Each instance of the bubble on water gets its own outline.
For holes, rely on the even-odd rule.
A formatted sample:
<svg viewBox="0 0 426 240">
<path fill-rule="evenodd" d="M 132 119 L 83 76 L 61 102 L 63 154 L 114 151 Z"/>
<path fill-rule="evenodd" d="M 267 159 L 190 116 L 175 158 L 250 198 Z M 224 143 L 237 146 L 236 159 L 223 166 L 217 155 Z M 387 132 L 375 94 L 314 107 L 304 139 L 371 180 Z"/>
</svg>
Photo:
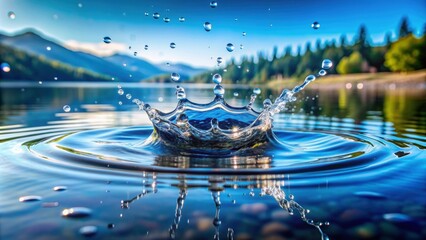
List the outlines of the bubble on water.
<svg viewBox="0 0 426 240">
<path fill-rule="evenodd" d="M 71 111 L 71 107 L 68 105 L 64 105 L 63 107 L 63 111 L 66 112 L 70 112 Z"/>
<path fill-rule="evenodd" d="M 67 187 L 65 186 L 57 186 L 53 187 L 53 190 L 56 191 L 63 191 L 67 190 Z"/>
<path fill-rule="evenodd" d="M 9 19 L 15 20 L 14 19 L 16 18 L 16 14 L 12 11 L 9 11 L 8 14 Z"/>
<path fill-rule="evenodd" d="M 144 13 L 145 16 L 149 16 L 149 13 L 147 12 Z"/>
<path fill-rule="evenodd" d="M 126 98 L 130 100 L 132 97 L 132 95 L 130 94 L 126 94 Z"/>
<path fill-rule="evenodd" d="M 242 36 L 246 36 L 248 34 L 246 32 L 242 32 Z"/>
<path fill-rule="evenodd" d="M 156 12 L 156 13 L 153 14 L 153 18 L 155 19 L 159 19 L 160 18 L 160 14 Z"/>
<path fill-rule="evenodd" d="M 325 76 L 327 73 L 324 69 L 322 69 L 317 73 L 321 76 Z"/>
<path fill-rule="evenodd" d="M 168 23 L 169 21 L 170 23 L 170 18 L 169 17 L 165 17 L 164 19 L 163 17 L 164 22 Z"/>
<path fill-rule="evenodd" d="M 234 51 L 234 45 L 232 43 L 228 43 L 226 47 L 227 51 L 230 52 Z"/>
<path fill-rule="evenodd" d="M 311 26 L 313 29 L 319 29 L 320 27 L 320 23 L 316 21 L 312 23 Z"/>
<path fill-rule="evenodd" d="M 119 90 L 117 91 L 119 95 L 123 95 L 124 94 L 124 90 L 120 88 L 121 89 L 117 89 Z"/>
<path fill-rule="evenodd" d="M 305 78 L 305 82 L 311 82 L 315 80 L 317 78 L 313 75 L 309 75 Z"/>
<path fill-rule="evenodd" d="M 185 22 L 185 17 L 179 17 L 179 22 Z"/>
<path fill-rule="evenodd" d="M 171 81 L 172 79 L 175 83 L 176 82 L 180 80 L 180 75 L 177 73 L 173 72 L 171 75 Z"/>
<path fill-rule="evenodd" d="M 49 46 L 47 46 L 46 49 L 47 51 L 51 51 L 51 47 Z"/>
<path fill-rule="evenodd" d="M 96 235 L 97 231 L 97 227 L 95 226 L 84 226 L 79 229 L 79 233 L 84 236 L 88 237 Z"/>
<path fill-rule="evenodd" d="M 150 46 L 146 45 L 144 46 L 144 50 L 148 50 L 148 47 Z"/>
<path fill-rule="evenodd" d="M 222 76 L 219 74 L 217 73 L 213 75 L 212 80 L 215 84 L 220 84 L 222 81 Z"/>
<path fill-rule="evenodd" d="M 88 208 L 84 207 L 74 207 L 72 208 L 64 209 L 61 214 L 63 217 L 78 218 L 82 218 L 90 216 L 92 214 L 92 210 Z"/>
<path fill-rule="evenodd" d="M 212 8 L 216 8 L 218 5 L 217 1 L 211 1 L 210 4 L 211 9 Z"/>
<path fill-rule="evenodd" d="M 176 45 L 173 41 L 171 44 L 170 42 L 170 48 L 174 49 L 175 47 L 176 49 Z"/>
<path fill-rule="evenodd" d="M 19 198 L 19 201 L 22 202 L 28 202 L 39 201 L 43 198 L 40 196 L 33 195 L 29 195 L 27 196 L 23 196 Z"/>
<path fill-rule="evenodd" d="M 9 64 L 5 62 L 3 63 L 2 64 L 1 62 L 0 67 L 3 72 L 10 72 L 11 69 Z"/>
<path fill-rule="evenodd" d="M 238 97 L 239 95 L 239 93 L 238 92 L 234 92 L 233 95 L 234 97 Z"/>
<path fill-rule="evenodd" d="M 222 86 L 218 84 L 218 86 L 217 84 L 214 88 L 214 94 L 218 96 L 222 96 L 221 97 L 224 95 L 225 91 L 226 90 L 222 87 L 224 86 Z"/>
<path fill-rule="evenodd" d="M 137 56 L 137 52 L 135 50 L 134 55 L 135 56 Z"/>
<path fill-rule="evenodd" d="M 81 7 L 82 9 L 83 5 L 82 3 L 78 3 L 77 5 L 80 9 Z"/>
<path fill-rule="evenodd" d="M 332 67 L 333 65 L 332 61 L 329 59 L 324 59 L 322 62 L 322 68 L 327 70 L 328 69 Z"/>
<path fill-rule="evenodd" d="M 105 36 L 103 40 L 104 42 L 104 43 L 108 44 L 112 42 L 112 39 L 110 37 L 106 36 Z"/>
<path fill-rule="evenodd" d="M 203 26 L 204 26 L 205 31 L 209 32 L 209 30 L 210 32 L 212 28 L 212 24 L 209 22 L 205 22 Z"/>
<path fill-rule="evenodd" d="M 243 44 L 240 44 L 240 49 L 243 49 L 244 48 Z"/>
<path fill-rule="evenodd" d="M 259 88 L 255 88 L 254 90 L 253 88 L 253 93 L 257 95 L 261 93 L 261 89 Z"/>
<path fill-rule="evenodd" d="M 216 60 L 218 64 L 221 64 L 223 62 L 223 58 L 222 57 L 218 57 Z"/>
</svg>

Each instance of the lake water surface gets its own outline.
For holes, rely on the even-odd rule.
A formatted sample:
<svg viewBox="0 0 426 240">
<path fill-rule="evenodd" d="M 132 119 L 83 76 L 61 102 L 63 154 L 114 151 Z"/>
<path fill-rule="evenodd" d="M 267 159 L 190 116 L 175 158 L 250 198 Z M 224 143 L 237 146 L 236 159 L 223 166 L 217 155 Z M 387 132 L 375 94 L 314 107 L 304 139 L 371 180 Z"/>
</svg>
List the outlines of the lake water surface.
<svg viewBox="0 0 426 240">
<path fill-rule="evenodd" d="M 321 226 L 321 230 L 332 239 L 426 239 L 426 150 L 426 89 L 356 89 L 304 90 L 287 112 L 276 115 L 274 121 L 274 131 L 281 143 L 291 146 L 292 150 L 268 149 L 261 154 L 246 156 L 191 156 L 143 145 L 153 130 L 145 112 L 141 112 L 125 95 L 130 94 L 164 111 L 172 111 L 176 105 L 175 85 L 149 84 L 123 84 L 124 95 L 117 95 L 117 84 L 57 83 L 32 84 L 1 83 L 0 95 L 0 239 L 76 239 L 89 237 L 96 239 L 321 239 L 320 231 L 303 220 L 297 210 L 291 216 L 274 197 L 262 194 L 266 189 L 275 189 L 309 210 L 308 219 L 331 224 Z M 213 99 L 212 85 L 184 85 L 190 101 L 206 103 Z M 242 106 L 248 102 L 253 89 L 227 86 L 224 99 L 231 105 Z M 254 107 L 259 109 L 264 98 L 276 98 L 282 89 L 263 89 Z M 38 196 L 29 201 L 20 198 L 25 196 Z M 63 105 L 70 105 L 70 113 L 63 110 Z M 75 207 L 78 214 L 67 214 Z"/>
</svg>

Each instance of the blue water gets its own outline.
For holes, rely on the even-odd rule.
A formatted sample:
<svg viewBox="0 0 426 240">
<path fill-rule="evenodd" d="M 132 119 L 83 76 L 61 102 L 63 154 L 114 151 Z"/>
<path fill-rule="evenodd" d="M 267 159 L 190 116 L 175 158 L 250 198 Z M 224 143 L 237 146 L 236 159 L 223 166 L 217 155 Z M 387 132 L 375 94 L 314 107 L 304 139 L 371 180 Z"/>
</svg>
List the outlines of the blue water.
<svg viewBox="0 0 426 240">
<path fill-rule="evenodd" d="M 310 209 L 309 218 L 331 224 L 320 228 L 332 239 L 425 239 L 426 211 L 425 174 L 426 138 L 425 90 L 380 90 L 375 89 L 313 90 L 302 93 L 291 111 L 276 115 L 274 121 L 274 132 L 278 141 L 286 147 L 269 146 L 251 155 L 237 156 L 193 155 L 149 143 L 152 127 L 145 114 L 123 96 L 117 96 L 115 85 L 95 85 L 87 87 L 26 85 L 15 87 L 1 87 L 0 118 L 0 190 L 0 239 L 46 239 L 85 238 L 79 229 L 85 226 L 95 226 L 97 230 L 94 239 L 178 239 L 213 239 L 215 235 L 225 239 L 263 239 L 322 239 L 319 231 L 302 220 L 298 214 L 290 215 L 270 196 L 261 196 L 262 188 L 279 187 L 287 196 L 294 195 L 294 200 L 306 209 Z M 172 110 L 176 104 L 173 85 L 151 86 L 128 85 L 126 91 L 157 108 L 166 111 Z M 251 93 L 249 88 L 228 88 L 225 97 L 230 105 L 241 106 L 246 104 Z M 206 103 L 212 99 L 210 86 L 185 86 L 189 99 Z M 88 216 L 79 218 L 61 217 L 62 210 L 73 207 L 86 207 L 92 211 Z M 264 98 L 280 94 L 265 88 L 254 108 L 260 108 Z M 18 198 L 29 195 L 41 196 L 41 201 L 19 202 Z M 61 110 L 64 104 L 70 105 L 72 110 L 68 113 Z M 65 191 L 53 191 L 54 186 L 67 186 Z M 219 215 L 217 206 L 218 195 L 221 203 Z M 233 97 L 234 91 L 239 92 L 239 98 Z"/>
</svg>

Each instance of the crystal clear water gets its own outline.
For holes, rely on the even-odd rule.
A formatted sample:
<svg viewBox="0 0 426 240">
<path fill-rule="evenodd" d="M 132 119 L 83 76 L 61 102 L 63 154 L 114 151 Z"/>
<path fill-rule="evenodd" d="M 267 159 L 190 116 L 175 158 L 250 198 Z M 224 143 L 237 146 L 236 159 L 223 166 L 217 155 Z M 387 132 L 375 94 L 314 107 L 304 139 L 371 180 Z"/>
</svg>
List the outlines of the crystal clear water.
<svg viewBox="0 0 426 240">
<path fill-rule="evenodd" d="M 176 151 L 158 144 L 150 144 L 152 127 L 146 114 L 138 109 L 125 95 L 129 94 L 165 112 L 173 111 L 177 103 L 175 85 L 148 84 L 144 85 L 130 84 L 117 88 L 116 84 L 90 84 L 77 88 L 72 84 L 43 82 L 43 84 L 1 85 L 0 110 L 0 160 L 1 190 L 0 212 L 1 216 L 0 239 L 19 239 L 78 238 L 84 236 L 102 239 L 171 239 L 211 239 L 215 237 L 225 239 L 321 239 L 320 229 L 331 239 L 420 239 L 425 237 L 425 155 L 426 139 L 425 90 L 421 88 L 383 90 L 355 84 L 350 88 L 319 90 L 307 88 L 297 94 L 297 100 L 288 105 L 286 114 L 274 114 L 273 129 L 277 142 L 244 154 L 218 156 Z M 253 96 L 253 89 L 246 86 L 232 88 L 225 86 L 224 99 L 233 106 L 247 106 Z M 213 97 L 212 84 L 192 86 L 184 83 L 185 90 L 181 95 L 199 103 L 210 103 Z M 251 106 L 259 112 L 265 99 L 280 96 L 278 90 L 263 88 Z M 227 115 L 219 110 L 213 114 L 219 128 Z M 196 121 L 196 115 L 188 114 L 188 121 Z M 241 115 L 240 121 L 254 118 Z M 65 105 L 69 106 L 70 112 L 62 110 Z"/>
</svg>

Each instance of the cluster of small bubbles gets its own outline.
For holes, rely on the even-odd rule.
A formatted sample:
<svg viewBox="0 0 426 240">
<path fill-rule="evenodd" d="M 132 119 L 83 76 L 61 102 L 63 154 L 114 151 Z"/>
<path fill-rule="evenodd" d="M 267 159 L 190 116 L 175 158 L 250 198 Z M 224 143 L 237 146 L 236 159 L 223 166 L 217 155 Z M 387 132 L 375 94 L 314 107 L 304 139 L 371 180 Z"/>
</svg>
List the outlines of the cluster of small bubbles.
<svg viewBox="0 0 426 240">
<path fill-rule="evenodd" d="M 227 51 L 230 52 L 234 51 L 234 45 L 232 43 L 228 43 L 226 46 Z"/>
<path fill-rule="evenodd" d="M 209 32 L 209 30 L 210 32 L 212 28 L 212 24 L 209 22 L 205 22 L 203 26 L 204 26 L 205 31 Z"/>
<path fill-rule="evenodd" d="M 64 105 L 63 107 L 63 111 L 66 112 L 70 112 L 71 111 L 71 107 L 68 105 Z"/>
<path fill-rule="evenodd" d="M 171 81 L 172 79 L 175 83 L 176 82 L 180 80 L 180 75 L 177 73 L 173 72 L 171 75 Z"/>
<path fill-rule="evenodd" d="M 144 13 L 145 16 L 149 16 L 149 13 L 147 12 Z"/>
<path fill-rule="evenodd" d="M 179 19 L 179 22 L 185 22 L 185 17 L 179 17 L 178 21 Z"/>
<path fill-rule="evenodd" d="M 170 23 L 170 18 L 169 17 L 165 17 L 164 19 L 163 17 L 164 22 L 168 23 L 169 21 Z"/>
<path fill-rule="evenodd" d="M 1 63 L 0 66 L 2 71 L 5 72 L 10 72 L 11 69 L 9 64 L 5 62 L 3 63 Z"/>
<path fill-rule="evenodd" d="M 132 95 L 130 94 L 126 94 L 126 98 L 130 100 L 132 97 Z"/>
<path fill-rule="evenodd" d="M 234 97 L 238 97 L 239 95 L 239 93 L 238 92 L 234 92 L 233 95 Z"/>
<path fill-rule="evenodd" d="M 146 45 L 144 46 L 144 50 L 148 50 L 148 47 L 150 46 Z"/>
<path fill-rule="evenodd" d="M 222 76 L 219 74 L 217 73 L 213 75 L 212 80 L 215 84 L 220 84 L 222 81 Z"/>
<path fill-rule="evenodd" d="M 331 60 L 329 59 L 324 59 L 322 62 L 322 68 L 328 70 L 326 69 L 330 69 L 331 68 L 333 64 Z"/>
<path fill-rule="evenodd" d="M 9 19 L 15 20 L 14 19 L 16 18 L 16 14 L 12 11 L 9 11 L 8 14 Z"/>
<path fill-rule="evenodd" d="M 324 76 L 328 73 L 323 69 L 321 69 L 318 73 L 319 76 Z"/>
<path fill-rule="evenodd" d="M 47 46 L 46 49 L 47 51 L 51 51 L 51 47 L 49 46 Z"/>
<path fill-rule="evenodd" d="M 156 12 L 156 13 L 153 14 L 153 18 L 155 19 L 159 19 L 160 18 L 160 14 Z"/>
<path fill-rule="evenodd" d="M 124 90 L 120 88 L 120 90 L 119 88 L 117 92 L 119 95 L 123 95 L 124 94 Z"/>
<path fill-rule="evenodd" d="M 223 62 L 223 58 L 222 57 L 218 57 L 216 60 L 218 64 L 221 64 Z"/>
<path fill-rule="evenodd" d="M 112 39 L 110 37 L 106 36 L 105 36 L 103 40 L 104 42 L 104 43 L 108 44 L 112 42 Z"/>
<path fill-rule="evenodd" d="M 171 44 L 170 42 L 170 48 L 174 49 L 175 47 L 176 49 L 176 45 L 173 41 Z"/>
<path fill-rule="evenodd" d="M 253 88 L 253 93 L 257 95 L 261 93 L 261 89 L 259 88 L 255 88 L 254 90 Z"/>
<path fill-rule="evenodd" d="M 312 23 L 311 26 L 313 29 L 319 29 L 320 27 L 320 23 L 316 21 Z"/>
<path fill-rule="evenodd" d="M 315 80 L 317 78 L 313 75 L 309 75 L 305 78 L 305 82 L 311 82 Z"/>
</svg>

